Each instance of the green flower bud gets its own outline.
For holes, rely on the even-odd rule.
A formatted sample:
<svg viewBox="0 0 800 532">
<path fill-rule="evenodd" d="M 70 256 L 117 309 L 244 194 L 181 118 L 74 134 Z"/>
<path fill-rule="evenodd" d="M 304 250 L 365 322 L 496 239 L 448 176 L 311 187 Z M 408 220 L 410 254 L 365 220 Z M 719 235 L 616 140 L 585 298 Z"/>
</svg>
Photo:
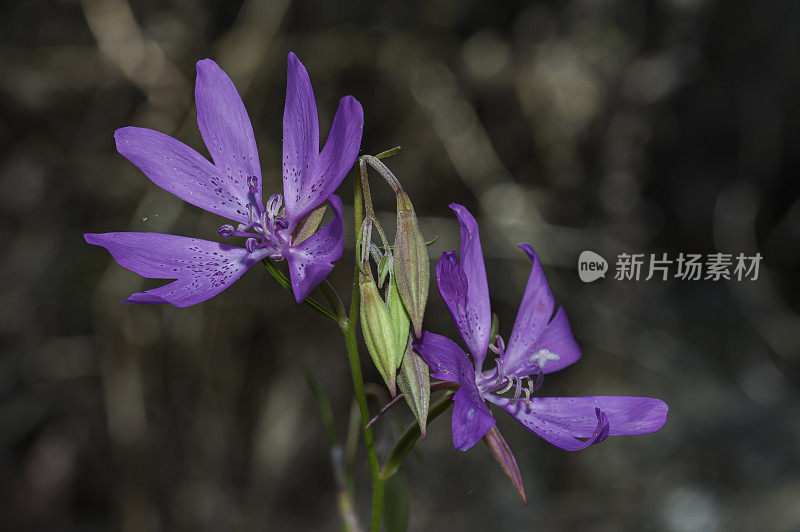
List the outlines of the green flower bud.
<svg viewBox="0 0 800 532">
<path fill-rule="evenodd" d="M 426 439 L 426 427 L 430 403 L 430 381 L 429 368 L 422 359 L 413 349 L 412 343 L 409 337 L 397 379 L 398 384 L 407 402 L 419 425 L 422 439 Z"/>
<path fill-rule="evenodd" d="M 410 320 L 401 300 L 393 275 L 389 275 L 390 280 L 386 302 L 382 298 L 371 272 L 359 273 L 360 299 L 360 314 L 364 339 L 373 362 L 383 378 L 392 396 L 396 396 L 396 373 L 401 364 L 409 334 Z"/>
<path fill-rule="evenodd" d="M 413 326 L 415 336 L 420 339 L 422 332 L 422 324 L 428 295 L 430 274 L 427 247 L 418 226 L 418 221 L 412 204 L 407 194 L 402 189 L 397 192 L 397 226 L 395 242 L 395 250 L 394 271 L 399 292 Z"/>
</svg>

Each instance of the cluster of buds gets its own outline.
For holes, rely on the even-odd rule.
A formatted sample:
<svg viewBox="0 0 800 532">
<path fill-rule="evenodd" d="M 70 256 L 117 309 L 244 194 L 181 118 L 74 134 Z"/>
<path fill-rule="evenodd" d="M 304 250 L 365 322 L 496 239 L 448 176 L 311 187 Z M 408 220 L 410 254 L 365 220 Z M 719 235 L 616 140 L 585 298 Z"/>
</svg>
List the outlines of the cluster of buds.
<svg viewBox="0 0 800 532">
<path fill-rule="evenodd" d="M 430 275 L 427 245 L 421 233 L 415 212 L 409 197 L 395 177 L 377 157 L 365 156 L 359 160 L 366 213 L 359 236 L 360 271 L 359 275 L 360 297 L 360 314 L 364 339 L 371 357 L 387 386 L 392 397 L 396 396 L 398 385 L 419 424 L 424 439 L 430 399 L 430 385 L 429 368 L 413 348 L 413 339 L 421 337 L 423 319 L 428 295 Z M 374 167 L 395 191 L 397 204 L 397 224 L 394 246 L 390 246 L 383 230 L 374 215 L 368 182 L 367 165 Z M 377 229 L 383 244 L 382 248 L 372 243 L 372 228 Z M 375 262 L 378 276 L 377 283 L 370 264 L 370 258 Z"/>
</svg>

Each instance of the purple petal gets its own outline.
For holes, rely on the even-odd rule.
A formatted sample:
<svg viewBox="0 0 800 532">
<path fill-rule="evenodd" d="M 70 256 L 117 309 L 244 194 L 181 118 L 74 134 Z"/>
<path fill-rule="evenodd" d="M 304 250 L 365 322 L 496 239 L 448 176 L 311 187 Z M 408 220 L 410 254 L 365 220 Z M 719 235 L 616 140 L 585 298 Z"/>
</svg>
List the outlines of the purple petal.
<svg viewBox="0 0 800 532">
<path fill-rule="evenodd" d="M 503 361 L 504 374 L 509 375 L 528 375 L 540 369 L 545 374 L 560 370 L 577 361 L 582 354 L 572 334 L 566 314 L 561 307 L 553 318 L 554 298 L 542 268 L 541 262 L 532 247 L 527 244 L 520 244 L 520 248 L 527 254 L 532 263 L 532 268 Z"/>
<path fill-rule="evenodd" d="M 335 195 L 331 195 L 328 199 L 333 211 L 334 218 L 310 237 L 296 246 L 289 247 L 285 254 L 289 267 L 292 286 L 297 302 L 302 302 L 315 287 L 326 278 L 335 265 L 331 264 L 340 258 L 343 252 L 343 224 L 341 199 Z"/>
<path fill-rule="evenodd" d="M 240 195 L 246 198 L 245 204 L 252 203 L 263 211 L 261 170 L 255 138 L 249 117 L 239 94 L 230 78 L 213 60 L 205 59 L 196 64 L 197 76 L 195 91 L 198 125 L 204 141 L 217 168 L 221 179 L 227 181 L 229 188 L 238 190 Z M 250 184 L 255 189 L 251 193 Z"/>
<path fill-rule="evenodd" d="M 454 405 L 452 417 L 452 424 L 453 442 L 456 449 L 466 451 L 476 444 L 496 423 L 489 410 L 483 401 L 476 385 L 473 381 L 462 383 L 459 389 L 453 397 Z M 467 366 L 472 369 L 470 364 L 466 361 Z"/>
<path fill-rule="evenodd" d="M 651 433 L 660 429 L 666 422 L 668 407 L 663 401 L 651 398 L 619 396 L 605 396 L 546 398 L 533 398 L 527 407 L 523 400 L 511 405 L 511 399 L 488 395 L 487 399 L 494 404 L 500 406 L 525 427 L 555 446 L 565 450 L 578 450 L 603 440 L 607 435 L 638 435 Z M 590 438 L 583 442 L 575 438 Z"/>
<path fill-rule="evenodd" d="M 286 207 L 286 216 L 292 226 L 336 190 L 354 163 L 360 146 L 363 124 L 363 111 L 360 104 L 350 95 L 341 100 L 326 144 L 321 156 L 319 152 L 319 134 L 317 110 L 313 91 L 307 71 L 294 53 L 290 53 L 288 59 L 287 89 L 283 123 L 284 132 L 283 154 L 284 199 Z"/>
<path fill-rule="evenodd" d="M 460 450 L 467 450 L 480 440 L 494 425 L 495 421 L 482 399 L 475 381 L 475 372 L 466 354 L 449 338 L 426 331 L 424 331 L 421 339 L 414 342 L 414 347 L 432 371 L 432 377 L 452 382 L 458 382 L 461 386 L 453 397 L 455 403 L 452 418 L 453 445 Z"/>
<path fill-rule="evenodd" d="M 303 192 L 303 185 L 314 171 L 319 151 L 319 135 L 317 109 L 313 91 L 307 71 L 295 54 L 290 52 L 288 58 L 286 99 L 283 120 L 283 164 L 284 196 L 286 215 L 292 226 L 298 218 L 297 214 L 302 208 L 301 196 Z"/>
<path fill-rule="evenodd" d="M 298 211 L 294 216 L 301 217 L 320 203 L 337 189 L 354 164 L 360 148 L 363 130 L 364 117 L 362 108 L 359 102 L 352 96 L 346 96 L 341 99 L 330 131 L 324 147 L 317 160 L 316 172 L 303 185 L 304 196 L 301 196 L 299 204 L 295 207 Z"/>
<path fill-rule="evenodd" d="M 221 177 L 216 167 L 196 151 L 168 135 L 153 130 L 135 127 L 124 127 L 115 132 L 117 151 L 139 168 L 152 181 L 157 185 L 187 202 L 213 213 L 232 220 L 247 222 L 247 186 L 239 187 L 231 180 Z"/>
<path fill-rule="evenodd" d="M 456 214 L 459 220 L 461 237 L 460 262 L 454 252 L 444 253 L 437 264 L 437 282 L 440 293 L 448 308 L 460 335 L 473 357 L 477 369 L 481 370 L 490 339 L 491 329 L 491 310 L 485 269 L 477 224 L 474 218 L 465 207 L 454 203 L 449 206 Z"/>
<path fill-rule="evenodd" d="M 120 265 L 144 277 L 159 279 L 178 279 L 172 283 L 141 293 L 133 293 L 125 302 L 146 303 L 168 303 L 180 307 L 193 305 L 213 297 L 235 282 L 248 268 L 265 256 L 266 252 L 249 254 L 245 249 L 199 239 L 156 233 L 119 232 L 121 233 L 85 234 L 85 240 L 90 244 L 105 247 Z"/>
<path fill-rule="evenodd" d="M 420 355 L 431 370 L 431 376 L 438 379 L 453 382 L 460 382 L 464 380 L 475 380 L 474 370 L 472 370 L 467 356 L 460 347 L 447 337 L 423 330 L 422 338 L 414 341 L 414 348 Z M 465 374 L 461 375 L 461 368 L 468 368 Z"/>
</svg>

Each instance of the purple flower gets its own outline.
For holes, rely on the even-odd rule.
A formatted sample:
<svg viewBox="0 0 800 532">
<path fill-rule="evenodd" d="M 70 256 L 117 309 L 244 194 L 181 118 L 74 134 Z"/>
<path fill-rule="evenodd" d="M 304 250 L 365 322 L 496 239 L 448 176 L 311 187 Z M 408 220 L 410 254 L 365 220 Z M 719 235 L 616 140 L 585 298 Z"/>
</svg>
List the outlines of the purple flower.
<svg viewBox="0 0 800 532">
<path fill-rule="evenodd" d="M 468 450 L 496 424 L 485 400 L 502 408 L 527 429 L 560 449 L 574 451 L 602 441 L 610 435 L 631 435 L 655 432 L 666 423 L 668 407 L 663 401 L 651 398 L 619 396 L 561 397 L 531 397 L 542 383 L 543 375 L 563 369 L 580 359 L 581 352 L 573 336 L 564 310 L 560 307 L 554 315 L 554 299 L 538 257 L 529 244 L 519 244 L 532 261 L 532 269 L 507 347 L 500 336 L 490 346 L 491 314 L 487 282 L 477 224 L 472 215 L 461 205 L 451 204 L 461 226 L 461 257 L 454 251 L 444 253 L 437 265 L 437 284 L 459 333 L 472 356 L 474 367 L 465 353 L 451 339 L 425 331 L 415 347 L 432 371 L 432 377 L 461 384 L 453 399 L 452 429 L 454 446 L 461 450 Z M 483 366 L 488 348 L 497 354 L 494 368 L 484 371 Z M 501 396 L 513 392 L 512 398 Z"/>
<path fill-rule="evenodd" d="M 140 169 L 156 184 L 187 202 L 233 221 L 218 228 L 220 236 L 245 238 L 244 247 L 231 246 L 204 240 L 167 234 L 126 232 L 84 235 L 88 243 L 105 247 L 119 264 L 145 277 L 177 280 L 157 288 L 133 294 L 125 301 L 140 303 L 167 303 L 183 307 L 202 302 L 216 295 L 232 284 L 252 265 L 267 257 L 287 260 L 295 299 L 300 303 L 326 277 L 343 253 L 342 202 L 334 193 L 354 163 L 360 146 L 363 124 L 363 112 L 360 104 L 350 95 L 341 100 L 324 148 L 320 154 L 318 120 L 315 100 L 307 70 L 292 52 L 288 58 L 288 78 L 283 123 L 283 195 L 274 194 L 263 204 L 261 170 L 252 126 L 244 105 L 232 81 L 216 63 L 209 59 L 198 61 L 195 94 L 198 126 L 214 163 L 172 137 L 148 129 L 127 126 L 115 132 L 117 150 Z M 310 236 L 300 233 L 309 214 L 327 201 L 332 208 L 334 218 Z"/>
</svg>

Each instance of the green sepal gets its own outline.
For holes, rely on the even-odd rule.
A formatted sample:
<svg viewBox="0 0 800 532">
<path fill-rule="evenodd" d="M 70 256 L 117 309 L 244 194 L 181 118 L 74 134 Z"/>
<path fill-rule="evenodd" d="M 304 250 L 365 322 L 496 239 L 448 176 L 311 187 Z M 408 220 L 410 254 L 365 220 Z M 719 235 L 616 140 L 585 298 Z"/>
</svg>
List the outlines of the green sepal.
<svg viewBox="0 0 800 532">
<path fill-rule="evenodd" d="M 412 204 L 407 194 L 402 189 L 397 192 L 397 225 L 395 241 L 395 250 L 394 271 L 398 288 L 403 302 L 408 312 L 416 337 L 420 339 L 422 332 L 422 323 L 428 296 L 430 276 L 429 260 L 425 241 L 420 231 L 417 218 Z"/>
<path fill-rule="evenodd" d="M 387 304 L 394 331 L 394 347 L 393 360 L 395 364 L 395 369 L 399 368 L 403 360 L 404 354 L 409 337 L 410 321 L 409 316 L 403 303 L 398 289 L 394 275 L 390 275 L 388 292 L 387 297 Z"/>
<path fill-rule="evenodd" d="M 396 370 L 399 364 L 396 360 L 396 332 L 392 322 L 389 310 L 381 297 L 371 273 L 362 273 L 359 276 L 360 302 L 360 313 L 363 337 L 368 350 L 376 367 L 383 378 L 392 396 L 396 396 Z"/>
<path fill-rule="evenodd" d="M 428 414 L 430 406 L 430 369 L 418 354 L 414 351 L 411 339 L 409 337 L 397 379 L 398 385 L 410 409 L 417 420 L 420 430 L 421 438 L 425 441 Z"/>
</svg>

